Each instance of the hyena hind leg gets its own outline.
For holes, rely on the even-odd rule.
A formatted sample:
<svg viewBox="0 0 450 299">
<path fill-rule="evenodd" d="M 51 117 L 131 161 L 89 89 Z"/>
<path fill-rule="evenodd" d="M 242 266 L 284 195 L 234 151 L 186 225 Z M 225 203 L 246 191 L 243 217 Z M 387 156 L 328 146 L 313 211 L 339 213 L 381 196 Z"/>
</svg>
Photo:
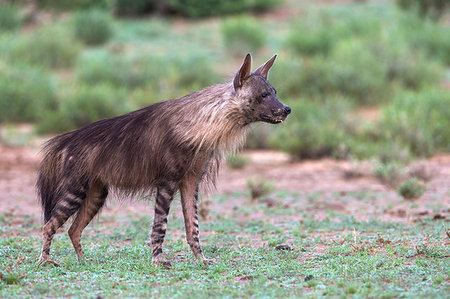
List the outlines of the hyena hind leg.
<svg viewBox="0 0 450 299">
<path fill-rule="evenodd" d="M 45 224 L 43 228 L 43 242 L 41 254 L 38 264 L 41 265 L 49 264 L 60 265 L 55 261 L 51 260 L 49 256 L 51 244 L 53 238 L 58 228 L 60 228 L 67 220 L 71 216 L 77 211 L 79 210 L 83 202 L 86 197 L 86 192 L 81 189 L 71 192 L 67 192 L 63 199 L 58 202 L 52 211 L 49 220 Z"/>
<path fill-rule="evenodd" d="M 77 255 L 78 260 L 81 264 L 88 260 L 86 259 L 80 242 L 82 232 L 85 228 L 99 211 L 102 207 L 108 194 L 108 188 L 104 185 L 100 183 L 95 183 L 88 191 L 87 196 L 82 205 L 77 215 L 68 232 L 70 238 L 73 246 Z"/>
<path fill-rule="evenodd" d="M 170 267 L 171 263 L 163 259 L 162 254 L 162 245 L 164 241 L 166 231 L 167 219 L 169 212 L 171 203 L 173 199 L 173 196 L 176 190 L 176 183 L 171 182 L 158 185 L 155 206 L 154 220 L 152 229 L 151 236 L 152 260 L 154 264 L 159 265 L 166 267 Z"/>
</svg>

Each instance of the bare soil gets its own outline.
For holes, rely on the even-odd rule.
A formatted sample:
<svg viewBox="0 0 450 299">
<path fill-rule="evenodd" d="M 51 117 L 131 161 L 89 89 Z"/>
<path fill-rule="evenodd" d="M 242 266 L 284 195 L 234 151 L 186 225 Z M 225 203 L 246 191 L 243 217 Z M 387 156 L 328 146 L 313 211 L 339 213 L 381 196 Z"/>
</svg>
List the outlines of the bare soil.
<svg viewBox="0 0 450 299">
<path fill-rule="evenodd" d="M 367 220 L 372 217 L 382 220 L 402 221 L 406 222 L 419 220 L 424 217 L 433 217 L 437 219 L 449 219 L 450 205 L 450 155 L 446 154 L 438 155 L 427 160 L 418 162 L 422 168 L 424 167 L 431 177 L 426 184 L 427 190 L 421 198 L 410 201 L 402 199 L 394 189 L 381 183 L 373 174 L 373 165 L 369 162 L 356 162 L 327 159 L 296 162 L 291 161 L 289 156 L 279 152 L 261 151 L 251 151 L 242 153 L 249 158 L 249 163 L 242 169 L 236 170 L 230 169 L 224 164 L 220 172 L 216 194 L 246 194 L 248 188 L 247 183 L 249 178 L 256 178 L 269 182 L 275 186 L 276 190 L 284 190 L 293 195 L 294 200 L 283 204 L 284 199 L 275 195 L 265 202 L 270 206 L 282 203 L 284 208 L 288 209 L 295 206 L 301 206 L 316 218 L 325 217 L 327 209 L 343 214 L 353 215 L 357 220 Z M 39 221 L 42 219 L 41 210 L 35 191 L 36 174 L 40 159 L 39 147 L 7 147 L 0 144 L 0 214 L 23 216 Z M 111 200 L 102 213 L 127 215 L 131 213 L 153 215 L 153 204 L 146 201 L 126 201 Z M 231 215 L 234 208 L 249 204 L 251 200 L 230 196 L 229 200 L 222 202 L 215 200 L 209 201 L 209 208 L 215 213 L 223 215 Z M 175 202 L 174 212 L 181 215 L 181 210 Z M 301 216 L 288 216 L 301 222 Z M 249 218 L 257 218 L 262 215 L 255 213 Z"/>
</svg>

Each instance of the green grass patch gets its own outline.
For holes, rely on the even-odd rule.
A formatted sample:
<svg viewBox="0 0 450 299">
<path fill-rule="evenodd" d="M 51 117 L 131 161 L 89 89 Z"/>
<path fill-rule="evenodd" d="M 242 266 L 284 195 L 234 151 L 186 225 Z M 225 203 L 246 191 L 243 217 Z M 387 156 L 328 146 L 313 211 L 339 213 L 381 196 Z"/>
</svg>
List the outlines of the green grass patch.
<svg viewBox="0 0 450 299">
<path fill-rule="evenodd" d="M 268 224 L 268 218 L 278 223 L 285 216 L 272 214 L 258 220 L 252 219 L 245 220 L 237 216 L 216 217 L 211 221 L 201 223 L 200 227 L 204 252 L 207 257 L 216 259 L 217 263 L 207 267 L 194 260 L 188 246 L 184 240 L 173 237 L 172 232 L 182 232 L 184 228 L 182 219 L 170 219 L 164 254 L 174 263 L 171 269 L 157 268 L 151 262 L 151 250 L 145 245 L 152 219 L 148 217 L 137 218 L 133 215 L 117 219 L 113 216 L 101 217 L 99 221 L 88 227 L 83 237 L 83 244 L 87 256 L 93 258 L 93 262 L 82 265 L 77 262 L 74 251 L 66 234 L 57 235 L 52 245 L 52 256 L 64 264 L 60 267 L 37 267 L 36 262 L 39 255 L 40 245 L 39 222 L 5 214 L 0 217 L 4 237 L 0 243 L 0 297 L 20 296 L 59 297 L 74 296 L 93 297 L 97 296 L 156 297 L 181 297 L 186 298 L 202 296 L 225 297 L 337 296 L 354 295 L 368 297 L 377 297 L 381 294 L 388 297 L 410 296 L 427 297 L 438 297 L 444 295 L 447 286 L 449 253 L 441 238 L 442 223 L 434 221 L 423 224 L 415 222 L 407 225 L 375 220 L 358 221 L 351 217 L 339 214 L 334 220 L 306 218 L 302 223 Z M 287 250 L 279 250 L 280 245 L 288 243 Z M 10 224 L 13 216 L 16 224 Z M 251 210 L 259 209 L 256 204 Z M 114 225 L 119 220 L 121 225 Z"/>
</svg>

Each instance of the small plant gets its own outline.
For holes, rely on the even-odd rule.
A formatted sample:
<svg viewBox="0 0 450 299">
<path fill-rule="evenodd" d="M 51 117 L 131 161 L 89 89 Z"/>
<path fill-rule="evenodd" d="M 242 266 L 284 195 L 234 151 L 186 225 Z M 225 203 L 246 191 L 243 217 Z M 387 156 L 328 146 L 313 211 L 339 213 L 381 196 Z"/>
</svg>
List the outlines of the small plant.
<svg viewBox="0 0 450 299">
<path fill-rule="evenodd" d="M 261 178 L 257 177 L 250 179 L 247 182 L 247 186 L 250 192 L 251 200 L 254 201 L 267 196 L 274 190 L 274 186 L 269 182 Z"/>
<path fill-rule="evenodd" d="M 342 101 L 319 103 L 300 100 L 289 104 L 292 109 L 291 118 L 300 120 L 302 121 L 287 121 L 279 130 L 275 131 L 270 141 L 274 148 L 278 148 L 287 152 L 300 159 L 306 158 L 310 158 L 314 159 L 326 156 L 333 156 L 339 158 L 343 158 L 347 156 L 348 152 L 347 144 L 351 137 L 347 131 L 345 121 L 350 110 L 348 104 Z"/>
<path fill-rule="evenodd" d="M 21 25 L 22 21 L 20 14 L 19 8 L 16 5 L 2 2 L 1 4 L 0 2 L 0 31 L 11 31 L 16 29 Z"/>
<path fill-rule="evenodd" d="M 14 67 L 8 64 L 3 64 L 0 60 L 0 122 L 29 122 L 36 121 L 43 118 L 46 112 L 55 108 L 57 99 L 56 94 L 56 82 L 45 71 L 28 66 L 18 66 Z"/>
<path fill-rule="evenodd" d="M 25 63 L 52 68 L 65 68 L 73 65 L 77 57 L 81 46 L 68 35 L 65 28 L 52 26 L 54 27 L 44 27 L 37 30 L 30 34 L 24 35 L 20 35 L 12 44 L 7 55 L 12 61 L 19 63 Z"/>
<path fill-rule="evenodd" d="M 10 273 L 4 274 L 4 275 L 0 273 L 0 279 L 5 283 L 8 285 L 17 284 L 20 282 L 21 278 L 18 274 L 14 273 Z"/>
<path fill-rule="evenodd" d="M 91 45 L 98 45 L 102 44 L 106 42 L 110 39 L 113 34 L 113 27 L 112 20 L 109 14 L 103 11 L 99 10 L 87 10 L 85 11 L 81 11 L 75 14 L 74 19 L 74 29 L 75 37 L 82 41 L 86 44 Z"/>
<path fill-rule="evenodd" d="M 448 108 L 450 104 L 450 92 L 443 90 L 423 89 L 419 93 L 405 92 L 397 95 L 392 102 L 383 109 L 382 113 L 382 117 L 377 127 L 383 139 L 398 144 L 410 149 L 411 153 L 416 156 L 429 156 L 438 151 L 448 151 L 450 148 L 450 115 L 450 111 Z"/>
<path fill-rule="evenodd" d="M 80 86 L 75 90 L 68 92 L 58 110 L 51 113 L 44 119 L 40 122 L 38 130 L 41 132 L 58 132 L 65 131 L 86 125 L 90 123 L 104 118 L 116 116 L 127 112 L 133 109 L 128 102 L 123 100 L 126 98 L 124 89 L 116 88 L 107 84 L 102 84 L 94 86 L 88 86 L 84 85 Z"/>
<path fill-rule="evenodd" d="M 272 8 L 279 4 L 282 0 L 232 0 L 228 1 L 212 0 L 169 0 L 168 3 L 170 8 L 177 13 L 192 18 L 198 18 L 231 14 L 236 13 L 242 13 L 246 11 L 264 11 Z"/>
<path fill-rule="evenodd" d="M 423 183 L 422 183 L 416 178 L 412 178 L 407 181 L 399 185 L 398 189 L 398 193 L 404 198 L 410 200 L 416 199 L 423 195 L 426 190 L 426 188 Z"/>
<path fill-rule="evenodd" d="M 232 155 L 228 156 L 226 160 L 227 162 L 228 167 L 232 169 L 242 169 L 246 166 L 249 161 L 249 159 L 248 158 L 238 154 L 234 154 L 236 155 Z"/>
<path fill-rule="evenodd" d="M 255 19 L 248 17 L 239 17 L 225 20 L 222 25 L 222 34 L 225 47 L 232 53 L 236 55 L 242 55 L 248 52 L 255 52 L 264 46 L 266 42 L 266 38 L 265 31 L 262 24 L 261 24 Z"/>
<path fill-rule="evenodd" d="M 400 181 L 404 176 L 404 171 L 396 164 L 387 164 L 381 163 L 376 166 L 376 167 L 374 171 L 375 176 L 377 177 L 379 181 L 386 185 L 391 187 L 394 188 L 398 185 Z"/>
</svg>

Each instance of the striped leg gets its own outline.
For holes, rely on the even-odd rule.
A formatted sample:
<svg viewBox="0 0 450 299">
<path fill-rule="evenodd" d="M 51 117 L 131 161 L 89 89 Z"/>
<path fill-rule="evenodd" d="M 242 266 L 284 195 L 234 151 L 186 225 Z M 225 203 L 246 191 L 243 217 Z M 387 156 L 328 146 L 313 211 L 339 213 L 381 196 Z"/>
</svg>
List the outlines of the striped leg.
<svg viewBox="0 0 450 299">
<path fill-rule="evenodd" d="M 58 263 L 50 259 L 49 256 L 50 248 L 52 240 L 58 228 L 60 228 L 67 220 L 71 216 L 77 211 L 79 210 L 83 202 L 86 197 L 86 191 L 81 186 L 77 189 L 73 188 L 69 188 L 69 190 L 64 197 L 64 199 L 58 202 L 54 208 L 51 215 L 50 219 L 46 223 L 43 228 L 43 243 L 41 255 L 38 264 L 43 265 L 48 263 L 56 265 L 60 265 Z"/>
<path fill-rule="evenodd" d="M 155 209 L 154 220 L 151 235 L 151 244 L 153 257 L 152 258 L 153 263 L 158 265 L 162 265 L 168 267 L 171 265 L 169 261 L 165 261 L 162 256 L 162 244 L 163 244 L 166 231 L 167 219 L 170 208 L 171 203 L 176 189 L 176 183 L 166 183 L 158 185 Z"/>
<path fill-rule="evenodd" d="M 102 184 L 97 183 L 92 186 L 88 192 L 87 197 L 83 203 L 78 213 L 76 218 L 70 228 L 68 232 L 74 248 L 76 252 L 79 263 L 84 263 L 86 259 L 80 243 L 81 237 L 82 232 L 84 229 L 98 212 L 104 204 L 106 198 L 108 194 L 108 188 Z"/>
<path fill-rule="evenodd" d="M 209 259 L 205 258 L 202 252 L 199 239 L 198 218 L 197 210 L 198 192 L 198 185 L 194 184 L 189 184 L 189 182 L 185 182 L 180 186 L 182 208 L 185 222 L 186 236 L 187 241 L 190 246 L 193 253 L 196 259 L 200 259 L 204 264 L 210 264 L 215 262 Z"/>
</svg>

